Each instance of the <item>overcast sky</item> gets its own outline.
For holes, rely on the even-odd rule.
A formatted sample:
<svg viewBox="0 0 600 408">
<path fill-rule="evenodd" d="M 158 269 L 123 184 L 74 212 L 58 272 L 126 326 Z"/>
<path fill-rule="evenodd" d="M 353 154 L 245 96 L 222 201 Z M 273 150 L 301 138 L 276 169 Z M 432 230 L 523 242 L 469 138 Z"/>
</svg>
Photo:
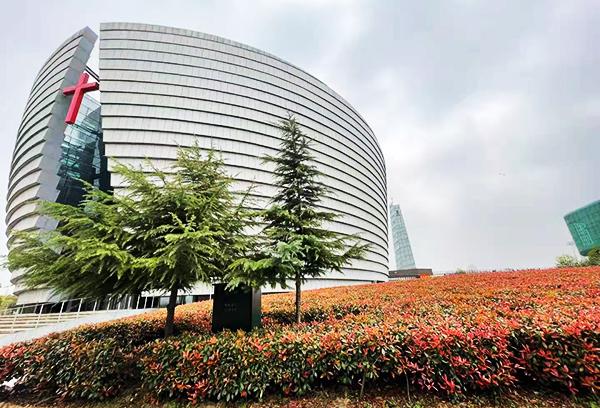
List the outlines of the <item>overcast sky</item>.
<svg viewBox="0 0 600 408">
<path fill-rule="evenodd" d="M 376 133 L 386 158 L 389 196 L 402 206 L 417 265 L 446 271 L 462 267 L 493 268 L 550 266 L 558 254 L 573 252 L 563 214 L 600 198 L 600 2 L 596 1 L 376 1 L 273 0 L 269 1 L 22 1 L 3 1 L 0 16 L 0 194 L 4 213 L 8 170 L 18 126 L 34 76 L 51 52 L 70 35 L 87 24 L 97 33 L 101 21 L 126 21 L 152 23 L 202 31 L 242 42 L 279 56 L 318 77 L 354 105 Z M 0 253 L 6 253 L 4 224 L 0 222 Z"/>
</svg>

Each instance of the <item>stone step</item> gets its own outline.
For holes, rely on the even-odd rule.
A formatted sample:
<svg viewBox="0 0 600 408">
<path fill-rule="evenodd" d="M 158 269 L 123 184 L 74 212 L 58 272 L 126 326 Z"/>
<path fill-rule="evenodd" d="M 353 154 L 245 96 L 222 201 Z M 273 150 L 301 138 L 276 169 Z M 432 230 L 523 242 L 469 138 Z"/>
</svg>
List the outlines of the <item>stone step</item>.
<svg viewBox="0 0 600 408">
<path fill-rule="evenodd" d="M 6 335 L 37 328 L 67 322 L 72 320 L 84 318 L 106 313 L 103 309 L 98 311 L 72 312 L 55 313 L 39 314 L 31 313 L 12 315 L 0 315 L 0 336 Z"/>
<path fill-rule="evenodd" d="M 43 316 L 72 316 L 77 315 L 77 311 L 72 311 L 74 312 L 52 313 L 42 313 Z M 17 315 L 15 316 L 24 317 L 28 317 L 39 316 L 39 313 L 23 313 L 19 314 L 16 314 Z M 94 314 L 105 311 L 103 310 L 97 310 L 95 311 L 80 311 L 79 314 Z M 4 315 L 0 315 L 0 318 L 14 317 L 15 315 L 15 314 L 2 314 Z"/>
<path fill-rule="evenodd" d="M 124 310 L 97 311 L 93 313 L 86 315 L 68 319 L 62 319 L 58 322 L 51 322 L 46 325 L 40 325 L 34 328 L 27 328 L 23 329 L 19 326 L 18 330 L 13 332 L 10 328 L 4 328 L 0 330 L 0 347 L 10 344 L 42 337 L 52 333 L 70 330 L 83 324 L 96 324 L 102 322 L 156 311 L 156 309 L 122 309 Z M 77 316 L 77 313 L 72 313 L 70 317 Z"/>
<path fill-rule="evenodd" d="M 71 316 L 69 315 L 55 316 L 39 315 L 28 317 L 20 317 L 0 318 L 0 324 L 4 322 L 22 321 L 28 321 L 47 320 L 70 319 L 79 317 L 84 316 L 89 316 L 94 314 L 83 314 L 85 313 L 77 314 L 76 313 Z"/>
<path fill-rule="evenodd" d="M 64 313 L 42 313 L 40 317 L 49 319 L 54 318 L 76 318 L 81 316 L 85 316 L 94 315 L 103 311 L 90 311 L 88 312 L 84 312 L 76 313 L 78 312 Z M 41 314 L 18 314 L 16 315 L 0 315 L 0 322 L 4 321 L 23 320 L 34 320 L 39 318 Z"/>
<path fill-rule="evenodd" d="M 59 323 L 60 322 L 72 320 L 73 319 L 62 319 L 58 320 L 41 320 L 38 322 L 16 322 L 13 324 L 0 324 L 0 328 L 23 327 L 33 327 L 42 325 Z"/>
</svg>

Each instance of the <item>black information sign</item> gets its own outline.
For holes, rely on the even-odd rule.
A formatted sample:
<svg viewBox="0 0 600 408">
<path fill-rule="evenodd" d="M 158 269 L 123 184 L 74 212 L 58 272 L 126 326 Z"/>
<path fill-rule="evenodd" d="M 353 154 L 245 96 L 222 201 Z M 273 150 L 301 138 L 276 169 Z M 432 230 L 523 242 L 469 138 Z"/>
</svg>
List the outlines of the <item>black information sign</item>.
<svg viewBox="0 0 600 408">
<path fill-rule="evenodd" d="M 226 284 L 214 284 L 214 291 L 213 305 L 212 332 L 218 332 L 224 329 L 235 330 L 239 329 L 249 331 L 256 327 L 260 327 L 261 323 L 261 290 L 247 287 L 239 287 L 233 290 L 226 290 Z"/>
</svg>

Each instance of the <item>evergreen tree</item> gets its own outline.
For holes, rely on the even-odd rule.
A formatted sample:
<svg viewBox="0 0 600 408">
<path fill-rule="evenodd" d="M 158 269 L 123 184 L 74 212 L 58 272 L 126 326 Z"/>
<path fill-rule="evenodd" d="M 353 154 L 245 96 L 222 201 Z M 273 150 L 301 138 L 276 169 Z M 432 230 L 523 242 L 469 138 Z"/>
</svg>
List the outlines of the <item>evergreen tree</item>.
<svg viewBox="0 0 600 408">
<path fill-rule="evenodd" d="M 281 121 L 279 126 L 282 136 L 279 154 L 265 157 L 265 162 L 275 164 L 274 177 L 278 191 L 272 199 L 269 207 L 260 214 L 264 225 L 260 238 L 262 242 L 262 249 L 254 259 L 244 258 L 233 263 L 228 276 L 230 283 L 235 285 L 237 281 L 244 282 L 251 282 L 255 285 L 278 284 L 285 288 L 289 279 L 295 282 L 295 322 L 301 322 L 301 287 L 307 278 L 320 276 L 330 271 L 338 271 L 352 259 L 361 259 L 368 246 L 359 243 L 358 237 L 339 234 L 326 227 L 338 217 L 336 213 L 319 210 L 318 204 L 329 190 L 318 181 L 322 175 L 316 167 L 310 151 L 310 140 L 301 130 L 296 120 L 291 116 L 287 119 Z"/>
<path fill-rule="evenodd" d="M 243 199 L 236 204 L 234 195 L 230 190 L 232 179 L 224 174 L 222 160 L 210 151 L 205 158 L 198 147 L 180 149 L 175 165 L 169 173 L 153 167 L 150 162 L 146 163 L 150 170 L 146 171 L 118 164 L 113 172 L 120 175 L 127 189 L 112 196 L 88 185 L 85 200 L 77 207 L 54 203 L 43 203 L 40 207 L 41 213 L 58 221 L 58 227 L 52 231 L 16 232 L 15 243 L 8 256 L 8 264 L 11 269 L 24 269 L 23 281 L 30 287 L 42 285 L 50 287 L 66 296 L 105 296 L 109 294 L 129 294 L 152 290 L 169 291 L 165 336 L 172 335 L 175 309 L 178 291 L 189 289 L 197 282 L 209 283 L 223 278 L 223 273 L 235 259 L 247 255 L 251 237 L 242 233 L 249 224 Z"/>
</svg>

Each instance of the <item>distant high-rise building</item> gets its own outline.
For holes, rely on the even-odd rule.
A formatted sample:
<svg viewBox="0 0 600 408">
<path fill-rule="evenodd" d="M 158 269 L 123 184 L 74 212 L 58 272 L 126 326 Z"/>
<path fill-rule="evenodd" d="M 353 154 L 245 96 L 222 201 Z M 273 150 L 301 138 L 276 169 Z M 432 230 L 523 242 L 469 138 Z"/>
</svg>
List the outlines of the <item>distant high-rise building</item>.
<svg viewBox="0 0 600 408">
<path fill-rule="evenodd" d="M 399 204 L 390 204 L 390 214 L 394 251 L 397 270 L 416 268 L 415 262 L 412 251 L 406 227 Z"/>
<path fill-rule="evenodd" d="M 591 250 L 600 248 L 600 199 L 574 211 L 564 216 L 565 221 L 580 254 L 587 257 Z"/>
</svg>

